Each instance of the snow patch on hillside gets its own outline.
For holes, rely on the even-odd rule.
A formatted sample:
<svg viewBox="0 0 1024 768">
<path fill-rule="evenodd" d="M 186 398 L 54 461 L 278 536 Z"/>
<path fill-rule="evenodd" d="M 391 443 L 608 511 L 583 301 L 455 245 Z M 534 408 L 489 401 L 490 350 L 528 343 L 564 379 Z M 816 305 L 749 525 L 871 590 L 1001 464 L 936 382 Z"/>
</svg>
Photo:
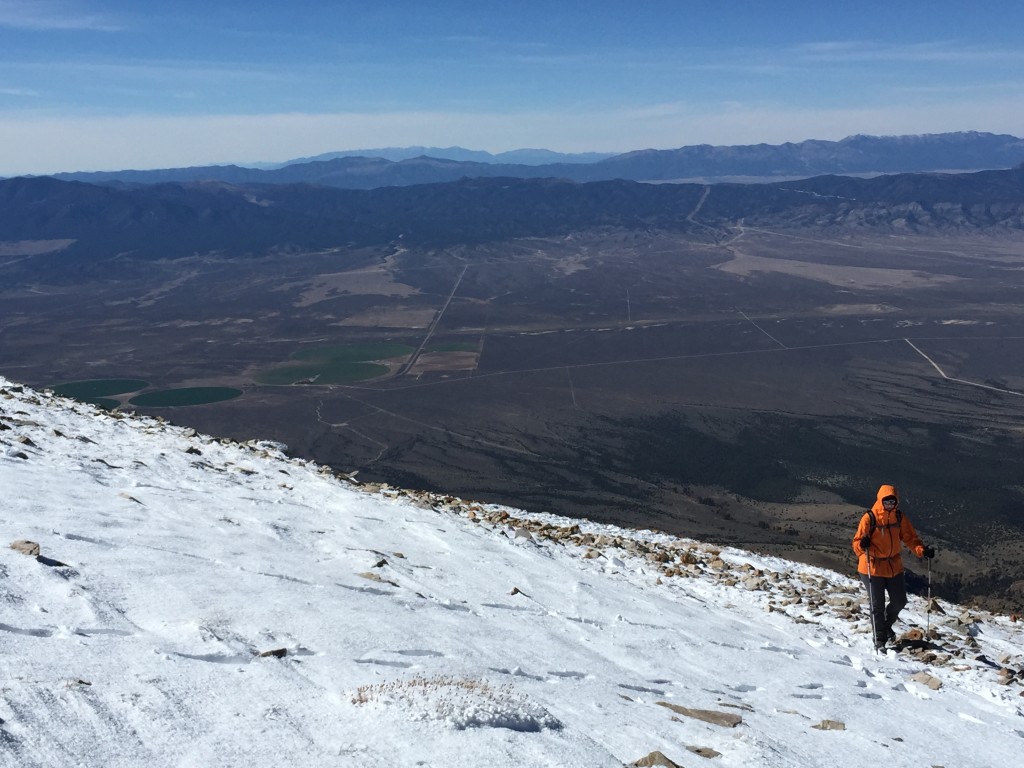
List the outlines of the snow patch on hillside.
<svg viewBox="0 0 1024 768">
<path fill-rule="evenodd" d="M 0 380 L 0 766 L 278 766 L 283 765 L 622 766 L 658 750 L 680 765 L 717 752 L 720 766 L 1012 765 L 1024 744 L 1020 624 L 939 602 L 929 616 L 923 601 L 913 597 L 899 630 L 936 629 L 916 650 L 878 655 L 872 652 L 860 584 L 845 575 L 685 539 L 381 486 L 358 486 L 269 442 L 231 443 L 148 418 L 109 413 Z M 15 540 L 37 543 L 39 554 L 8 548 Z"/>
</svg>

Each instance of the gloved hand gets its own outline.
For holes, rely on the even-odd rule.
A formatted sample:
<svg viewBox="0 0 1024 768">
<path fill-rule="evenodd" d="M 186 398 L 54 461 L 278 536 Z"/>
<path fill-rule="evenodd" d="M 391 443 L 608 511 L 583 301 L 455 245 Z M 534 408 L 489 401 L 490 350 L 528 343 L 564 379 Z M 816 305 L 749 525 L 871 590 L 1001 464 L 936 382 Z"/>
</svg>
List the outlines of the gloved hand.
<svg viewBox="0 0 1024 768">
<path fill-rule="evenodd" d="M 861 547 L 863 552 L 867 552 L 870 546 L 871 542 L 871 536 L 865 536 L 860 539 L 859 543 Z"/>
<path fill-rule="evenodd" d="M 929 559 L 934 558 L 935 554 L 935 548 L 928 546 L 923 547 L 923 557 Z"/>
</svg>

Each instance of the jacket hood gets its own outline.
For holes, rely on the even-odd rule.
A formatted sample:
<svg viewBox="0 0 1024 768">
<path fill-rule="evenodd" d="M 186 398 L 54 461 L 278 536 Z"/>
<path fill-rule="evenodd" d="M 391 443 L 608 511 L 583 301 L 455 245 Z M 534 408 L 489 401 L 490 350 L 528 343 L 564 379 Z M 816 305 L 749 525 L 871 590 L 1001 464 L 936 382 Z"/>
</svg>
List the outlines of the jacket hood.
<svg viewBox="0 0 1024 768">
<path fill-rule="evenodd" d="M 897 489 L 894 485 L 884 484 L 880 486 L 880 487 L 877 493 L 876 500 L 880 505 L 883 498 L 890 496 L 895 496 L 899 500 L 899 494 Z"/>
<path fill-rule="evenodd" d="M 880 486 L 874 503 L 872 509 L 876 519 L 881 524 L 885 524 L 891 522 L 890 515 L 895 517 L 896 511 L 899 507 L 899 495 L 897 489 L 894 485 L 885 484 Z M 890 511 L 885 510 L 881 500 L 889 496 L 897 496 L 897 506 Z"/>
</svg>

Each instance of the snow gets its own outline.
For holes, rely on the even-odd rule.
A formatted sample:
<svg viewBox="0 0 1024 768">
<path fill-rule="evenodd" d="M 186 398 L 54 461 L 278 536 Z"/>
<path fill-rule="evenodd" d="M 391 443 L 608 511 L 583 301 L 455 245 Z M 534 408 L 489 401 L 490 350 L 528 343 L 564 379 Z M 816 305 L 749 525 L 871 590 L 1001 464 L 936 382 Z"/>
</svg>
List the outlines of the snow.
<svg viewBox="0 0 1024 768">
<path fill-rule="evenodd" d="M 112 414 L 0 380 L 0 765 L 5 766 L 510 766 L 622 766 L 658 750 L 681 766 L 704 761 L 687 747 L 721 752 L 712 764 L 723 766 L 1008 766 L 1024 747 L 1024 699 L 1019 681 L 1000 684 L 999 667 L 1022 668 L 1020 624 L 984 614 L 974 624 L 955 621 L 964 609 L 946 604 L 926 618 L 924 601 L 913 596 L 899 628 L 938 626 L 942 645 L 969 648 L 946 664 L 871 650 L 861 589 L 848 575 L 682 539 L 385 487 L 359 486 L 313 464 L 288 457 L 275 443 L 225 443 L 157 420 Z M 741 716 L 732 728 L 682 714 L 665 705 Z M 40 544 L 39 559 L 7 547 L 17 539 Z M 910 678 L 923 671 L 942 682 L 937 690 Z M 845 730 L 816 729 L 824 721 L 838 721 Z"/>
</svg>

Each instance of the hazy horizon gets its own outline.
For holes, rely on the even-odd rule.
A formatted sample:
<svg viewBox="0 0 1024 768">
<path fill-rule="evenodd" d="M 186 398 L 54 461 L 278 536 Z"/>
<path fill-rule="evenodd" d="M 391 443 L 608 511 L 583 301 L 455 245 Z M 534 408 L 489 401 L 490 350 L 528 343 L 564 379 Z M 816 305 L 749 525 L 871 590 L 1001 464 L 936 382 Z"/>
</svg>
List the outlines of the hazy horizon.
<svg viewBox="0 0 1024 768">
<path fill-rule="evenodd" d="M 518 4 L 514 9 L 450 0 L 441 3 L 325 4 L 302 0 L 284 7 L 185 1 L 164 8 L 143 8 L 123 0 L 0 0 L 0 176 L 93 170 L 144 169 L 231 163 L 269 163 L 360 147 L 457 146 L 497 153 L 530 146 L 561 152 L 621 152 L 702 144 L 729 145 L 841 139 L 852 134 L 903 135 L 972 130 L 1020 135 L 1024 129 L 1024 48 L 1016 35 L 1024 20 L 1024 6 L 1003 1 L 971 6 L 953 2 L 864 3 L 849 9 L 802 1 L 788 4 L 785 15 L 770 6 L 654 2 L 628 7 L 613 2 Z"/>
</svg>

